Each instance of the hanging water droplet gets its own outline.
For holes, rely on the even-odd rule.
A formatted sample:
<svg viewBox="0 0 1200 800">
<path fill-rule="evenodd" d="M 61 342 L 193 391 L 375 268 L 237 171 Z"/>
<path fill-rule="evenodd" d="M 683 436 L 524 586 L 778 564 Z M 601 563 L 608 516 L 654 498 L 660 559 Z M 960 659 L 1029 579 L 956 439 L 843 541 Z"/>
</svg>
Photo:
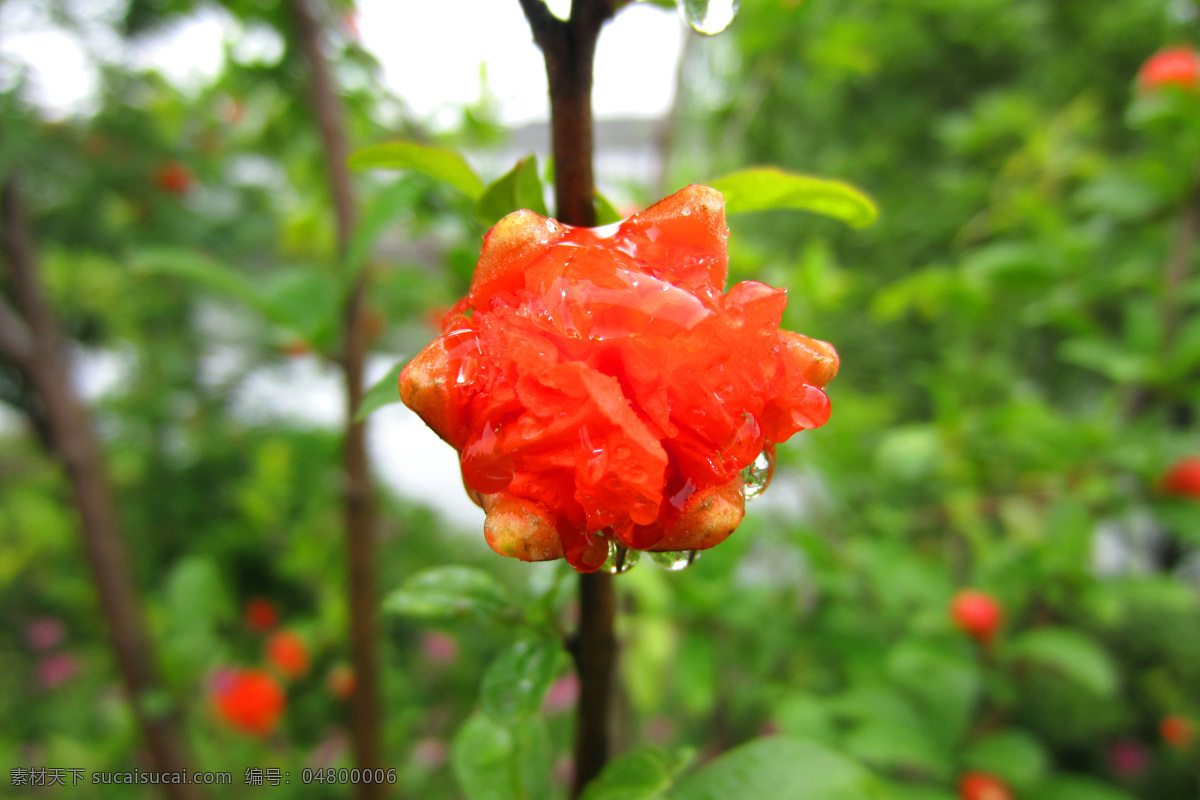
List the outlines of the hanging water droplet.
<svg viewBox="0 0 1200 800">
<path fill-rule="evenodd" d="M 769 485 L 773 476 L 775 459 L 773 447 L 767 447 L 759 454 L 751 465 L 742 470 L 741 475 L 743 482 L 744 496 L 746 500 L 754 499 L 763 493 Z"/>
<path fill-rule="evenodd" d="M 692 550 L 688 551 L 672 551 L 650 552 L 649 557 L 662 568 L 669 571 L 682 571 L 696 562 L 702 555 L 702 551 Z"/>
<path fill-rule="evenodd" d="M 604 563 L 602 569 L 614 574 L 620 574 L 631 570 L 637 563 L 640 557 L 640 551 L 632 550 L 614 541 L 609 540 L 609 556 Z"/>
<path fill-rule="evenodd" d="M 727 28 L 737 14 L 738 6 L 738 0 L 677 0 L 677 4 L 684 19 L 697 32 L 708 35 L 713 35 L 721 32 Z"/>
</svg>

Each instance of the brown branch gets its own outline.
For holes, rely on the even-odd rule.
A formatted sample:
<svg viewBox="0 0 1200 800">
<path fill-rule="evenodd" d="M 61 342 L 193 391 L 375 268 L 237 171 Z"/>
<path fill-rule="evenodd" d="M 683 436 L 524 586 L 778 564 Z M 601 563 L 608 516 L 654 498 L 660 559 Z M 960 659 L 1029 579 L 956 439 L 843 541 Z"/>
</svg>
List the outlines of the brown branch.
<svg viewBox="0 0 1200 800">
<path fill-rule="evenodd" d="M 345 485 L 344 522 L 348 556 L 348 583 L 352 661 L 356 677 L 352 705 L 352 735 L 356 766 L 363 770 L 381 767 L 379 738 L 380 714 L 377 637 L 374 540 L 375 520 L 367 451 L 365 422 L 354 422 L 364 394 L 363 382 L 367 343 L 364 318 L 365 273 L 358 274 L 350 288 L 343 317 L 343 350 L 340 358 L 346 390 L 347 425 L 344 436 L 343 468 Z M 306 0 L 288 0 L 309 71 L 310 100 L 322 140 L 329 186 L 336 217 L 339 253 L 345 255 L 355 226 L 355 204 L 353 186 L 348 166 L 348 151 L 342 107 L 321 46 L 322 28 Z M 384 795 L 382 784 L 364 783 L 356 784 L 356 796 L 362 800 L 374 800 Z"/>
<path fill-rule="evenodd" d="M 591 102 L 595 50 L 601 27 L 613 14 L 612 0 L 574 0 L 570 18 L 564 22 L 552 16 L 542 0 L 519 0 L 537 43 L 544 55 L 549 88 L 557 215 L 562 222 L 577 226 L 595 225 L 595 204 L 593 122 Z M 580 575 L 580 625 L 573 652 L 580 684 L 580 697 L 576 720 L 574 796 L 579 796 L 585 786 L 600 772 L 608 758 L 610 713 L 616 646 L 613 630 L 615 614 L 615 594 L 612 575 L 605 572 Z"/>
<path fill-rule="evenodd" d="M 175 772 L 190 768 L 191 760 L 175 713 L 164 714 L 148 711 L 145 700 L 164 691 L 143 617 L 117 510 L 100 446 L 89 412 L 77 396 L 72 382 L 66 344 L 41 287 L 33 241 L 15 179 L 11 177 L 4 184 L 0 201 L 0 242 L 11 279 L 15 303 L 24 321 L 10 305 L 0 302 L 0 348 L 24 375 L 40 399 L 52 448 L 62 462 L 70 482 L 84 548 L 122 677 L 156 771 Z M 199 800 L 205 795 L 193 784 L 166 784 L 172 800 Z"/>
</svg>

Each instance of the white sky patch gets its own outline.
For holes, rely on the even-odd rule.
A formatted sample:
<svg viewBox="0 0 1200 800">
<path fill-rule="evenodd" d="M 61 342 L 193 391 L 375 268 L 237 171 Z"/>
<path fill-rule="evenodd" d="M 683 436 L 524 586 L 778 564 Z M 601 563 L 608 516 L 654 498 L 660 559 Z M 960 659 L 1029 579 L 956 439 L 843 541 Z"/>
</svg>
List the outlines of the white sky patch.
<svg viewBox="0 0 1200 800">
<path fill-rule="evenodd" d="M 544 63 L 517 1 L 444 0 L 434 3 L 398 3 L 393 0 L 362 0 L 359 21 L 363 45 L 380 59 L 386 82 L 420 117 L 447 124 L 456 118 L 455 109 L 481 99 L 485 74 L 487 89 L 498 103 L 502 122 L 515 124 L 548 118 L 547 86 Z M 597 117 L 660 117 L 668 110 L 673 99 L 675 68 L 682 46 L 683 28 L 677 15 L 635 2 L 625 9 L 602 31 L 597 54 L 593 105 Z"/>
</svg>

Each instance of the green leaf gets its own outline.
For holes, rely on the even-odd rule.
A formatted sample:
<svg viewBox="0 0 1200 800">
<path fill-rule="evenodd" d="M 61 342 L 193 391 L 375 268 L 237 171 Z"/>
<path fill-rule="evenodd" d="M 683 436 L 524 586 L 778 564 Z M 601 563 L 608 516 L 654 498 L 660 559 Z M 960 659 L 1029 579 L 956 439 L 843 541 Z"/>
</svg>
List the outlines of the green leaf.
<svg viewBox="0 0 1200 800">
<path fill-rule="evenodd" d="M 725 196 L 727 215 L 779 209 L 794 209 L 814 212 L 841 220 L 855 227 L 863 227 L 875 221 L 879 213 L 873 201 L 860 191 L 847 183 L 791 173 L 772 167 L 758 167 L 735 172 L 717 179 L 709 184 Z"/>
<path fill-rule="evenodd" d="M 550 795 L 546 777 L 550 770 L 551 748 L 544 722 L 538 718 L 527 719 L 511 727 L 502 726 L 479 712 L 470 717 L 458 731 L 452 747 L 451 761 L 456 776 L 468 800 L 542 800 Z"/>
<path fill-rule="evenodd" d="M 1129 351 L 1124 345 L 1111 342 L 1105 339 L 1088 337 L 1077 337 L 1063 342 L 1058 346 L 1058 356 L 1065 362 L 1096 371 L 1114 382 L 1124 384 L 1143 382 L 1153 376 L 1153 362 L 1142 354 Z"/>
<path fill-rule="evenodd" d="M 371 202 L 353 234 L 345 255 L 343 267 L 344 271 L 343 282 L 349 285 L 359 273 L 378 237 L 383 231 L 403 209 L 413 206 L 418 199 L 419 188 L 411 180 L 400 180 L 387 187 Z"/>
<path fill-rule="evenodd" d="M 1119 684 L 1119 673 L 1111 657 L 1100 645 L 1088 636 L 1071 629 L 1046 627 L 1030 631 L 1012 643 L 1008 649 L 1009 656 L 1049 667 L 1063 676 L 1098 695 L 1108 697 L 1115 693 Z"/>
<path fill-rule="evenodd" d="M 473 199 L 478 199 L 484 188 L 483 182 L 459 153 L 447 148 L 400 141 L 371 146 L 355 152 L 349 159 L 350 166 L 355 169 L 387 169 L 416 171 L 447 184 Z"/>
<path fill-rule="evenodd" d="M 562 670 L 564 653 L 562 645 L 556 638 L 543 637 L 518 641 L 505 650 L 492 662 L 484 676 L 481 688 L 481 703 L 483 711 L 495 721 L 503 723 L 536 713 L 540 707 L 546 692 Z"/>
<path fill-rule="evenodd" d="M 260 290 L 240 272 L 225 264 L 192 250 L 180 248 L 147 248 L 133 252 L 130 259 L 131 268 L 137 273 L 166 275 L 183 278 L 200 284 L 263 312 L 271 311 L 271 304 Z"/>
<path fill-rule="evenodd" d="M 373 412 L 384 406 L 400 402 L 401 399 L 398 386 L 399 376 L 406 364 L 402 362 L 396 365 L 366 392 L 354 417 L 354 422 L 360 422 L 367 418 Z"/>
<path fill-rule="evenodd" d="M 884 797 L 882 786 L 874 776 L 858 763 L 824 746 L 811 741 L 782 736 L 756 739 L 732 750 L 684 778 L 668 796 L 672 800 L 746 800 L 750 798 L 769 798 L 773 800 L 870 800 Z"/>
<path fill-rule="evenodd" d="M 946 754 L 946 750 L 933 741 L 924 728 L 897 721 L 878 719 L 859 726 L 844 739 L 845 750 L 865 762 L 880 768 L 901 770 L 906 774 L 912 773 L 944 779 L 952 777 L 953 766 Z"/>
<path fill-rule="evenodd" d="M 166 601 L 169 623 L 172 629 L 177 632 L 215 629 L 218 623 L 228 618 L 231 612 L 217 563 L 210 557 L 193 555 L 179 562 L 170 573 L 166 588 Z"/>
<path fill-rule="evenodd" d="M 929 729 L 946 749 L 953 746 L 961 739 L 969 724 L 982 689 L 982 683 L 976 663 L 968 658 L 913 641 L 905 641 L 895 647 L 889 656 L 887 666 L 888 673 L 913 696 L 926 712 L 923 717 Z"/>
<path fill-rule="evenodd" d="M 266 316 L 270 321 L 297 333 L 319 350 L 331 346 L 335 338 L 342 307 L 342 291 L 335 277 L 328 273 L 310 268 L 291 268 L 281 270 L 271 275 L 262 291 Z"/>
<path fill-rule="evenodd" d="M 964 756 L 964 763 L 969 767 L 998 775 L 1019 790 L 1024 790 L 1035 784 L 1045 776 L 1049 763 L 1047 753 L 1037 739 L 1025 732 L 1013 729 L 997 731 L 977 741 L 968 748 Z"/>
<path fill-rule="evenodd" d="M 596 225 L 601 226 L 610 224 L 621 221 L 623 217 L 613 204 L 601 193 L 596 192 L 594 205 L 596 217 Z"/>
<path fill-rule="evenodd" d="M 481 221 L 490 226 L 508 214 L 521 209 L 528 209 L 544 216 L 549 215 L 544 199 L 543 185 L 539 176 L 536 156 L 531 155 L 518 161 L 511 170 L 486 187 L 477 203 L 476 214 Z"/>
<path fill-rule="evenodd" d="M 1041 783 L 1034 792 L 1028 793 L 1029 800 L 1134 800 L 1134 796 L 1123 790 L 1090 778 L 1058 774 Z"/>
<path fill-rule="evenodd" d="M 617 758 L 607 764 L 598 777 L 587 785 L 581 800 L 655 800 L 673 786 L 675 775 L 689 763 L 694 753 L 690 751 L 674 754 L 658 748 L 643 748 Z"/>
<path fill-rule="evenodd" d="M 447 566 L 426 570 L 410 578 L 403 587 L 391 593 L 384 601 L 384 609 L 402 615 L 431 620 L 459 618 L 471 616 L 493 619 L 500 619 L 517 613 L 507 590 L 488 573 L 476 568 L 457 566 Z"/>
</svg>

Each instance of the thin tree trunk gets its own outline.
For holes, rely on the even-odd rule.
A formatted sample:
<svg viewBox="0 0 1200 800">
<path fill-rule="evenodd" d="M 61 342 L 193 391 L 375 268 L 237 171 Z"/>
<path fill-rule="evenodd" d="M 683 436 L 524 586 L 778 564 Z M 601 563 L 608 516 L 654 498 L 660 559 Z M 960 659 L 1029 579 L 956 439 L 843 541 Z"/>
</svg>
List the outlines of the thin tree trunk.
<svg viewBox="0 0 1200 800">
<path fill-rule="evenodd" d="M 14 177 L 2 186 L 2 246 L 14 296 L 15 309 L 0 297 L 0 351 L 25 376 L 37 396 L 51 447 L 66 469 L 79 519 L 84 548 L 120 670 L 156 771 L 181 772 L 190 768 L 191 761 L 175 710 L 165 714 L 147 708 L 147 700 L 164 692 L 142 614 L 117 509 L 98 438 L 88 410 L 77 395 L 71 378 L 68 349 L 42 289 L 32 236 Z M 172 800 L 200 800 L 204 795 L 195 784 L 166 784 Z"/>
<path fill-rule="evenodd" d="M 341 363 L 346 391 L 347 425 L 344 436 L 343 468 L 345 485 L 344 522 L 348 554 L 348 581 L 352 658 L 355 675 L 355 689 L 352 700 L 352 735 L 356 766 L 363 770 L 381 767 L 379 738 L 380 714 L 377 643 L 377 600 L 374 570 L 375 520 L 366 441 L 366 424 L 354 420 L 363 398 L 364 366 L 368 343 L 364 323 L 364 275 L 360 272 L 349 291 L 343 319 L 343 347 Z M 336 217 L 339 251 L 344 256 L 354 229 L 356 212 L 353 187 L 347 162 L 348 152 L 342 107 L 321 46 L 322 28 L 306 0 L 288 0 L 310 73 L 310 98 L 323 143 L 330 191 Z M 362 800 L 374 800 L 384 795 L 383 784 L 363 783 L 356 785 L 356 796 Z"/>
<path fill-rule="evenodd" d="M 557 216 L 560 221 L 577 226 L 593 226 L 596 220 L 594 199 L 592 90 L 594 54 L 601 27 L 614 14 L 610 0 L 573 0 L 570 19 L 563 21 L 553 16 L 541 0 L 519 0 L 535 39 L 544 56 L 549 86 Z M 610 714 L 616 645 L 613 629 L 616 602 L 612 575 L 606 572 L 580 575 L 580 622 L 573 653 L 580 684 L 580 696 L 576 719 L 575 766 L 572 795 L 578 797 L 587 783 L 599 773 L 608 759 Z"/>
</svg>

